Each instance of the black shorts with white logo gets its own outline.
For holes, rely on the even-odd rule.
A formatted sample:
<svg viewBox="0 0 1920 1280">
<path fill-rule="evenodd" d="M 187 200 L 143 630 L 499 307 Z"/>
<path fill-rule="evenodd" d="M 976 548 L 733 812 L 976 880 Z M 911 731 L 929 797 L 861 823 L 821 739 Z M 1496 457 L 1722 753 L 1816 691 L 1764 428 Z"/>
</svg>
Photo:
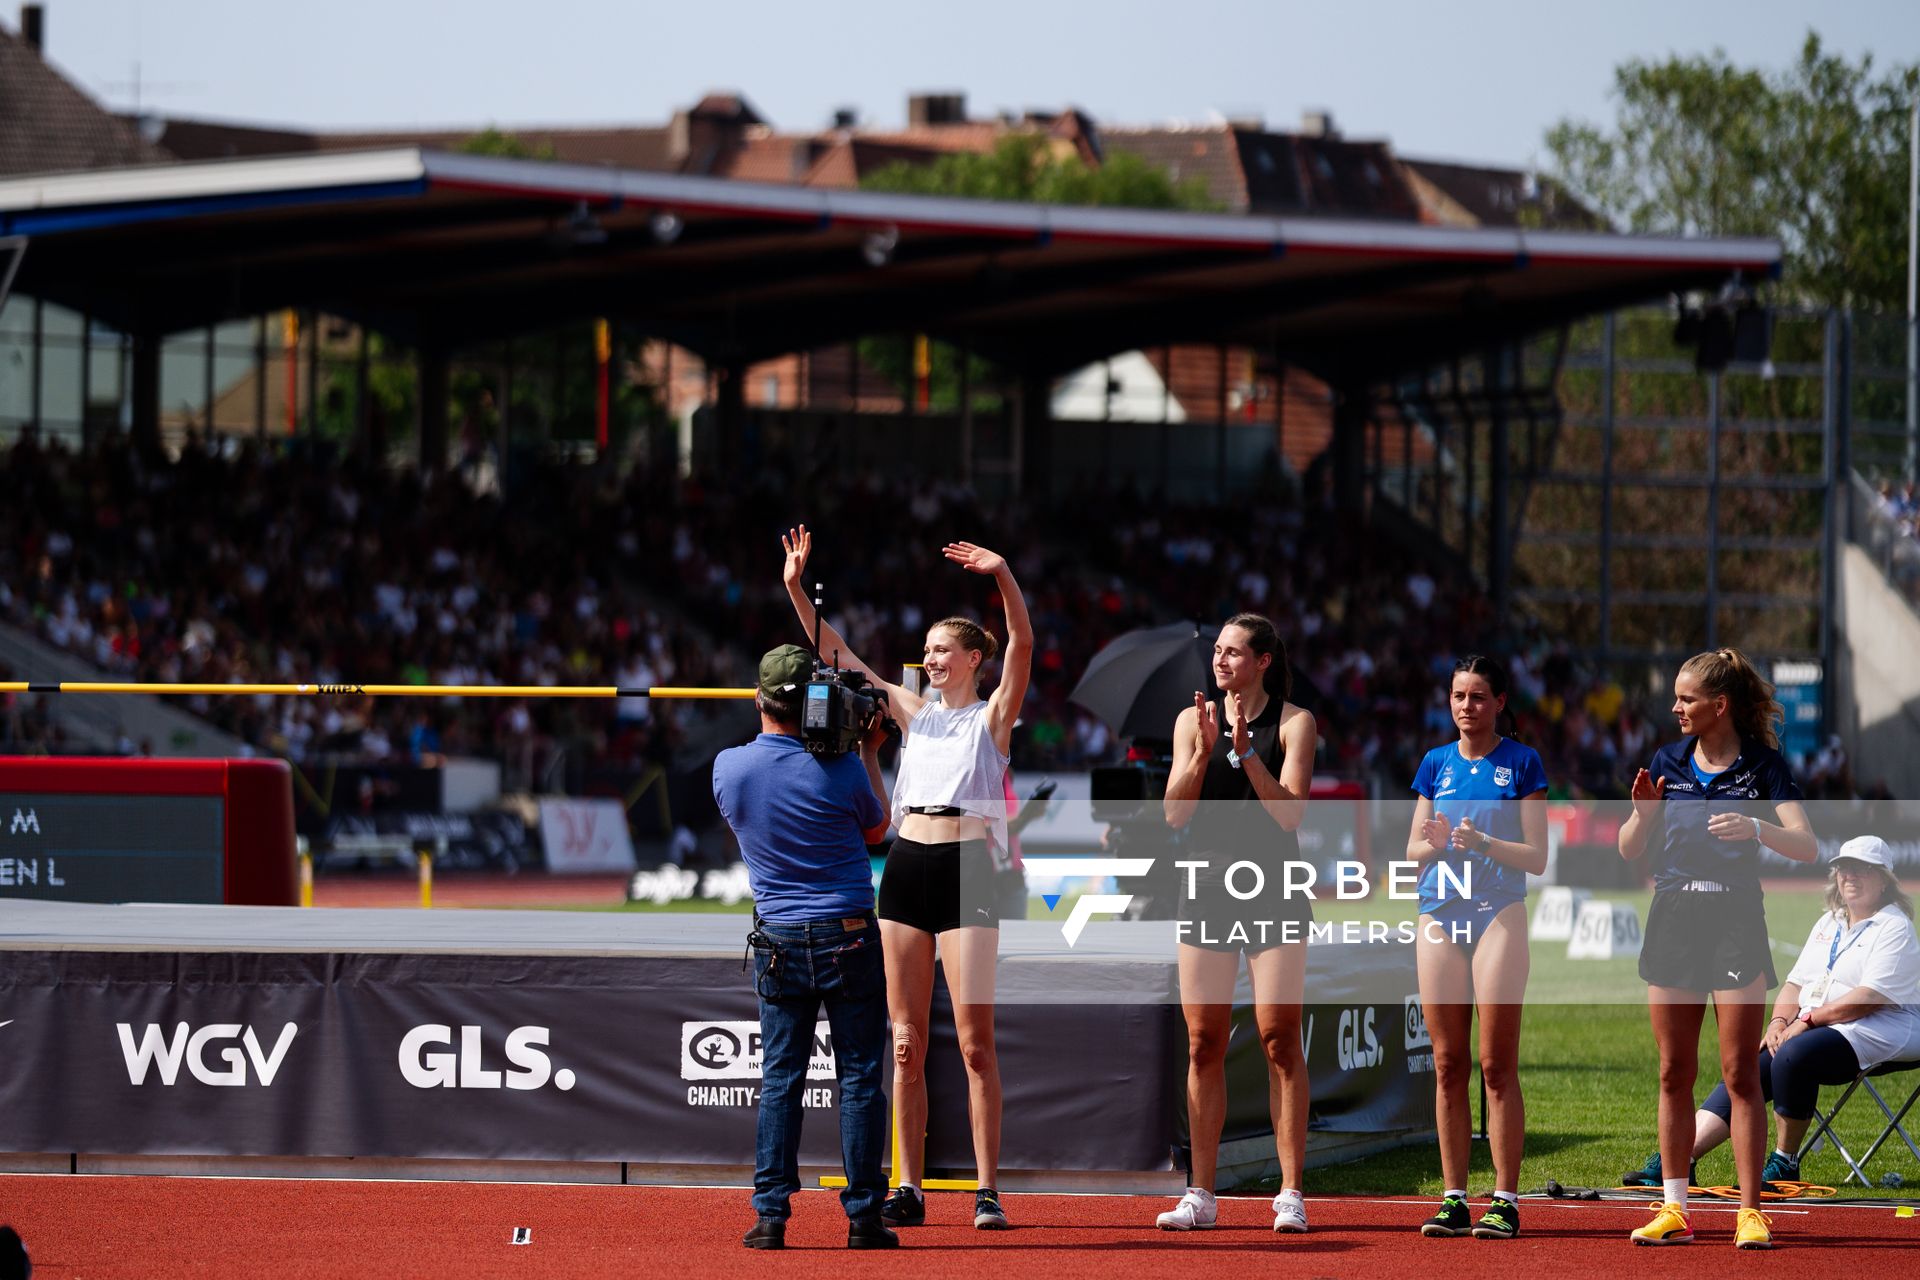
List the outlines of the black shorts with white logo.
<svg viewBox="0 0 1920 1280">
<path fill-rule="evenodd" d="M 1639 976 L 1650 985 L 1700 992 L 1741 989 L 1762 976 L 1770 989 L 1776 982 L 1762 900 L 1756 892 L 1671 890 L 1656 892 L 1649 910 L 1639 962 Z"/>
<path fill-rule="evenodd" d="M 1000 915 L 998 873 L 986 841 L 974 840 L 927 843 L 897 837 L 889 848 L 877 896 L 877 917 L 935 934 L 962 927 L 998 927 Z"/>
</svg>

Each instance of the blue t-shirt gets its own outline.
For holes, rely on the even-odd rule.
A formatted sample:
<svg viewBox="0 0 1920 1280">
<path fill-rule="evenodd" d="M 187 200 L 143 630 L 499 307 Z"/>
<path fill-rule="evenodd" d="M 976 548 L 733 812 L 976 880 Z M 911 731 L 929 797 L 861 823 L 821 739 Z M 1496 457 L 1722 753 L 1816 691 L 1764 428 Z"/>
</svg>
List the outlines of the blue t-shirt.
<svg viewBox="0 0 1920 1280">
<path fill-rule="evenodd" d="M 713 765 L 713 793 L 720 811 L 737 838 L 748 872 L 756 912 L 767 921 L 788 923 L 864 914 L 874 909 L 874 894 L 864 832 L 886 825 L 887 813 L 873 790 L 865 766 L 857 753 L 825 758 L 810 754 L 797 736 L 762 733 L 751 742 L 719 753 Z"/>
<path fill-rule="evenodd" d="M 1729 811 L 1772 821 L 1777 803 L 1804 799 L 1781 753 L 1757 741 L 1741 739 L 1739 758 L 1728 769 L 1713 775 L 1699 772 L 1693 759 L 1697 737 L 1662 746 L 1647 768 L 1656 783 L 1664 779 L 1664 834 L 1649 833 L 1649 846 L 1655 853 L 1652 871 L 1656 891 L 1681 888 L 1693 880 L 1711 881 L 1738 890 L 1759 893 L 1758 841 L 1753 840 L 1723 841 L 1707 830 L 1710 816 Z"/>
<path fill-rule="evenodd" d="M 1453 827 L 1470 818 L 1474 828 L 1500 841 L 1525 841 L 1519 800 L 1546 790 L 1548 778 L 1535 750 L 1503 736 L 1486 758 L 1471 762 L 1462 755 L 1457 740 L 1428 751 L 1417 771 L 1411 790 L 1432 801 L 1435 815 L 1443 815 Z M 1526 898 L 1526 873 L 1483 854 L 1448 851 L 1424 864 L 1418 886 L 1420 912 L 1429 914 L 1449 902 L 1463 901 L 1456 886 L 1464 881 L 1475 905 L 1491 904 L 1493 911 Z M 1453 873 L 1442 885 L 1440 868 L 1444 862 Z"/>
</svg>

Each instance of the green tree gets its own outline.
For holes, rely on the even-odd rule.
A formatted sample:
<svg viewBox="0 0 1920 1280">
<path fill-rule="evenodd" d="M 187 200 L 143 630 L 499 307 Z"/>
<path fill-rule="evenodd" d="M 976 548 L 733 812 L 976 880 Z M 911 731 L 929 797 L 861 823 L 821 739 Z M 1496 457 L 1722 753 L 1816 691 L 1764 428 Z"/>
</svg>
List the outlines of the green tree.
<svg viewBox="0 0 1920 1280">
<path fill-rule="evenodd" d="M 1216 210 L 1220 208 L 1197 178 L 1175 183 L 1165 172 L 1126 152 L 1111 156 L 1091 167 L 1074 154 L 1057 153 L 1047 138 L 1038 134 L 1014 134 L 1001 138 L 992 150 L 984 153 L 952 152 L 923 165 L 899 160 L 862 179 L 863 189 L 915 194 L 944 195 L 1066 205 L 1097 205 L 1159 209 Z"/>
<path fill-rule="evenodd" d="M 899 193 L 953 196 L 1060 205 L 1217 211 L 1221 208 L 1198 178 L 1175 183 L 1166 172 L 1127 152 L 1108 156 L 1097 166 L 1089 166 L 1075 154 L 1058 152 L 1043 134 L 1025 133 L 1002 137 L 991 151 L 950 153 L 927 163 L 895 162 L 863 178 L 862 189 Z M 859 344 L 859 357 L 903 395 L 911 395 L 911 346 L 896 338 L 867 338 Z M 929 399 L 934 412 L 950 412 L 958 407 L 961 354 L 952 345 L 935 342 L 929 353 Z M 989 411 L 998 407 L 997 376 L 989 363 L 973 356 L 967 365 L 975 406 Z"/>
<path fill-rule="evenodd" d="M 528 143 L 517 135 L 490 125 L 481 131 L 464 139 L 453 148 L 457 152 L 476 155 L 550 161 L 558 159 L 551 141 L 543 141 L 537 144 Z"/>
<path fill-rule="evenodd" d="M 1777 236 L 1785 249 L 1783 288 L 1799 302 L 1892 308 L 1904 305 L 1908 115 L 1920 87 L 1920 65 L 1896 66 L 1876 75 L 1871 54 L 1856 63 L 1824 49 L 1817 34 L 1809 33 L 1797 62 L 1781 73 L 1737 67 L 1722 51 L 1655 62 L 1631 60 L 1615 72 L 1616 119 L 1610 126 L 1564 119 L 1546 135 L 1555 174 L 1627 231 L 1656 233 Z"/>
</svg>

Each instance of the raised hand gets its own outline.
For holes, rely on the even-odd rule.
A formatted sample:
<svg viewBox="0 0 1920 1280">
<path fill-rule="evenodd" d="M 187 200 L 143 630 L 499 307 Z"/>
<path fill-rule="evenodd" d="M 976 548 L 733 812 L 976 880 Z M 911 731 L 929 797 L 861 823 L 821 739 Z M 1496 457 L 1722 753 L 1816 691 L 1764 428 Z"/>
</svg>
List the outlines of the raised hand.
<svg viewBox="0 0 1920 1280">
<path fill-rule="evenodd" d="M 781 539 L 785 558 L 783 570 L 783 582 L 790 586 L 799 584 L 811 550 L 811 535 L 804 524 L 789 530 Z"/>
<path fill-rule="evenodd" d="M 969 542 L 953 542 L 943 548 L 944 557 L 975 573 L 992 576 L 1007 565 L 1004 557 Z"/>
<path fill-rule="evenodd" d="M 1664 779 L 1655 781 L 1647 770 L 1643 768 L 1637 772 L 1631 790 L 1631 797 L 1636 813 L 1642 817 L 1650 819 L 1656 811 L 1664 792 Z"/>
<path fill-rule="evenodd" d="M 1437 813 L 1422 824 L 1421 834 L 1430 847 L 1437 851 L 1444 851 L 1451 843 L 1453 827 L 1443 814 Z"/>
<path fill-rule="evenodd" d="M 1204 759 L 1210 756 L 1214 742 L 1220 731 L 1218 713 L 1202 692 L 1195 691 L 1196 725 L 1196 753 L 1198 758 Z"/>
<path fill-rule="evenodd" d="M 1242 695 L 1234 692 L 1231 696 L 1230 704 L 1232 723 L 1232 733 L 1231 748 L 1236 755 L 1244 755 L 1250 745 L 1249 720 Z"/>
</svg>

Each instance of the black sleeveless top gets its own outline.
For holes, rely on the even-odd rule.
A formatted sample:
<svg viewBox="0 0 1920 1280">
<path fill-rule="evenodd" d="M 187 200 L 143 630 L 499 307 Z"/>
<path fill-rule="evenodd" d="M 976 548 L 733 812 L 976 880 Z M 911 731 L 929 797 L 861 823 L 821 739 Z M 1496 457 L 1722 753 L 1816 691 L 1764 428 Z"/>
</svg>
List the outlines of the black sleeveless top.
<svg viewBox="0 0 1920 1280">
<path fill-rule="evenodd" d="M 1221 727 L 1209 758 L 1199 800 L 1188 826 L 1188 846 L 1193 852 L 1219 854 L 1271 863 L 1298 858 L 1298 833 L 1281 828 L 1262 808 L 1244 768 L 1235 769 L 1228 759 L 1232 746 L 1231 723 L 1224 700 L 1214 703 Z M 1266 706 L 1249 726 L 1250 745 L 1276 779 L 1280 776 L 1286 757 L 1277 733 L 1286 703 L 1282 698 L 1270 695 Z"/>
</svg>

